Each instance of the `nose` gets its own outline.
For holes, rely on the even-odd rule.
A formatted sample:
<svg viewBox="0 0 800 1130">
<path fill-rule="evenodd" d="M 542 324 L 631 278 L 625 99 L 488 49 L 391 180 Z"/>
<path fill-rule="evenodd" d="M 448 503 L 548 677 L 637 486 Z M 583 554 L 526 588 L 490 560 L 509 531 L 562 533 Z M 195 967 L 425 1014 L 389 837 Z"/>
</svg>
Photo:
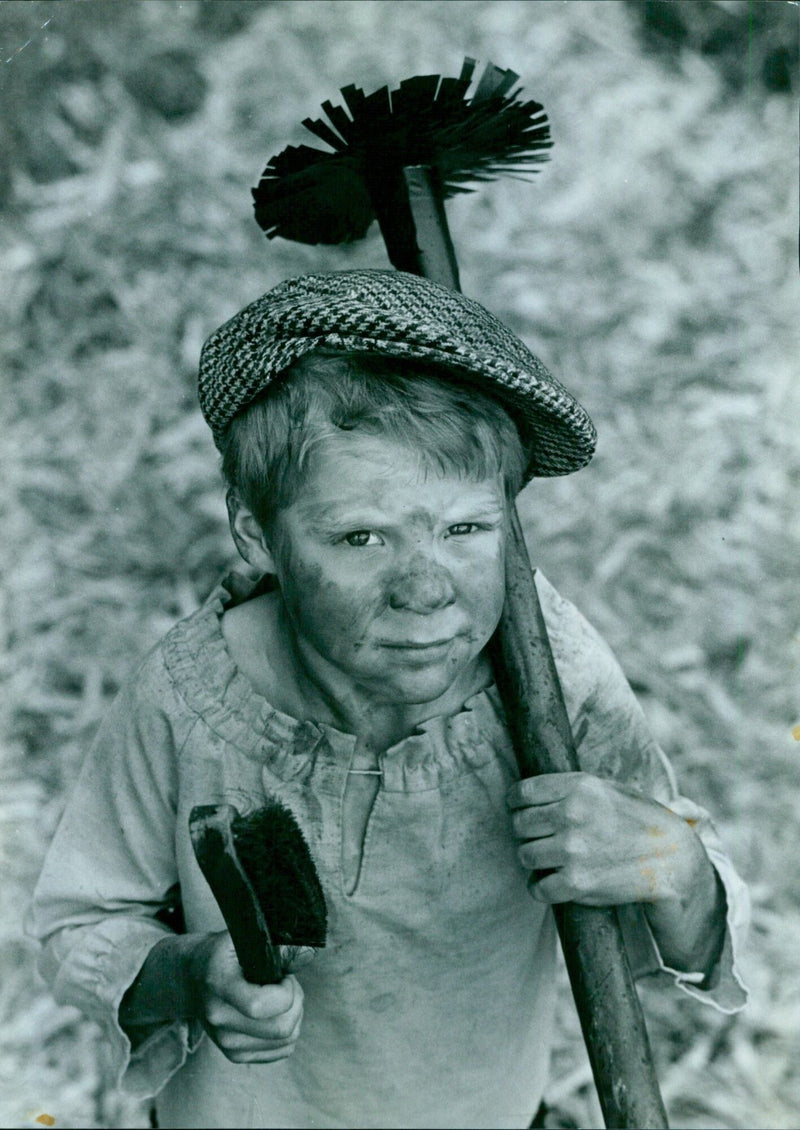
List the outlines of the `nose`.
<svg viewBox="0 0 800 1130">
<path fill-rule="evenodd" d="M 392 579 L 390 585 L 389 604 L 392 609 L 409 611 L 421 614 L 428 614 L 446 607 L 455 601 L 455 591 L 449 574 L 441 564 L 433 560 L 416 557 Z"/>
</svg>

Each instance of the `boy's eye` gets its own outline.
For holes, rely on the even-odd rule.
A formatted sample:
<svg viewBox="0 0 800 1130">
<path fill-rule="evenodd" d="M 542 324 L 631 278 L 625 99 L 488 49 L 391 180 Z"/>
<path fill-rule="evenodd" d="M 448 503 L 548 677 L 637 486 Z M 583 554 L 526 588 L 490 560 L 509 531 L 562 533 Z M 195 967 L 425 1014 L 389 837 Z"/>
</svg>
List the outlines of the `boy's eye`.
<svg viewBox="0 0 800 1130">
<path fill-rule="evenodd" d="M 380 544 L 379 538 L 371 530 L 359 530 L 346 534 L 343 540 L 348 544 L 354 547 L 362 547 L 372 545 Z"/>
<path fill-rule="evenodd" d="M 457 536 L 469 534 L 479 527 L 474 523 L 465 522 L 452 525 L 448 529 L 448 534 Z"/>
</svg>

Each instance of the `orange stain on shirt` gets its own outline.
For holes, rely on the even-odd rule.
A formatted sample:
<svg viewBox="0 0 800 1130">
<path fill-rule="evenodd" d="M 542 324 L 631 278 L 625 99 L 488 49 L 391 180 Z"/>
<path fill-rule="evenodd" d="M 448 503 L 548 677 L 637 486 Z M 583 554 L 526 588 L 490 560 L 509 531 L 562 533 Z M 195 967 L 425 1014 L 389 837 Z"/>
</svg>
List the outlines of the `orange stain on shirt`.
<svg viewBox="0 0 800 1130">
<path fill-rule="evenodd" d="M 43 1113 L 36 1117 L 35 1121 L 40 1124 L 49 1127 L 55 1126 L 55 1119 L 51 1114 Z"/>
<path fill-rule="evenodd" d="M 655 869 L 643 862 L 640 866 L 640 873 L 645 885 L 644 891 L 641 896 L 641 901 L 646 901 L 650 898 L 655 896 L 658 890 L 657 873 Z"/>
<path fill-rule="evenodd" d="M 791 733 L 793 738 L 797 741 L 800 741 L 800 724 L 793 726 Z"/>
</svg>

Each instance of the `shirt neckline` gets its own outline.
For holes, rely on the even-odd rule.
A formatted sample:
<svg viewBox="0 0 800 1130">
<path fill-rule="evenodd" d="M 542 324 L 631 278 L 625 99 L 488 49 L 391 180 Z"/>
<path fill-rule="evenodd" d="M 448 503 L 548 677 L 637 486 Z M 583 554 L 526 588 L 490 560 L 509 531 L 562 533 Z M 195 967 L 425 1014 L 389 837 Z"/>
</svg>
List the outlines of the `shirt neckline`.
<svg viewBox="0 0 800 1130">
<path fill-rule="evenodd" d="M 253 579 L 236 572 L 225 576 L 198 611 L 174 627 L 163 642 L 165 662 L 172 681 L 187 704 L 215 732 L 246 756 L 268 764 L 271 771 L 284 780 L 311 773 L 320 756 L 346 773 L 355 749 L 356 737 L 326 723 L 296 719 L 276 708 L 258 691 L 233 661 L 222 631 L 221 618 L 225 610 L 271 590 L 269 577 Z M 437 787 L 441 782 L 494 760 L 500 751 L 513 759 L 498 691 L 493 684 L 469 697 L 459 712 L 427 719 L 411 734 L 379 755 L 383 788 L 410 792 Z"/>
</svg>

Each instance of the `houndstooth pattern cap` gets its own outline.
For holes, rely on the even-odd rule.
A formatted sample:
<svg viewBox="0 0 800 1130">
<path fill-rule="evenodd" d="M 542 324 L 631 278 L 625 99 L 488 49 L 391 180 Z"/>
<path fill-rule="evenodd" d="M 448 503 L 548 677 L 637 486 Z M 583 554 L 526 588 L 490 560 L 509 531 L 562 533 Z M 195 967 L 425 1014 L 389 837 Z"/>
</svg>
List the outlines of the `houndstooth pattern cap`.
<svg viewBox="0 0 800 1130">
<path fill-rule="evenodd" d="M 299 276 L 285 281 L 235 315 L 208 338 L 201 352 L 199 375 L 199 404 L 218 447 L 230 421 L 300 356 L 321 347 L 382 354 L 417 361 L 446 366 L 500 400 L 515 421 L 530 453 L 527 478 L 565 474 L 579 469 L 591 460 L 597 436 L 588 414 L 517 337 L 476 301 L 422 277 L 393 270 L 356 270 Z"/>
</svg>

